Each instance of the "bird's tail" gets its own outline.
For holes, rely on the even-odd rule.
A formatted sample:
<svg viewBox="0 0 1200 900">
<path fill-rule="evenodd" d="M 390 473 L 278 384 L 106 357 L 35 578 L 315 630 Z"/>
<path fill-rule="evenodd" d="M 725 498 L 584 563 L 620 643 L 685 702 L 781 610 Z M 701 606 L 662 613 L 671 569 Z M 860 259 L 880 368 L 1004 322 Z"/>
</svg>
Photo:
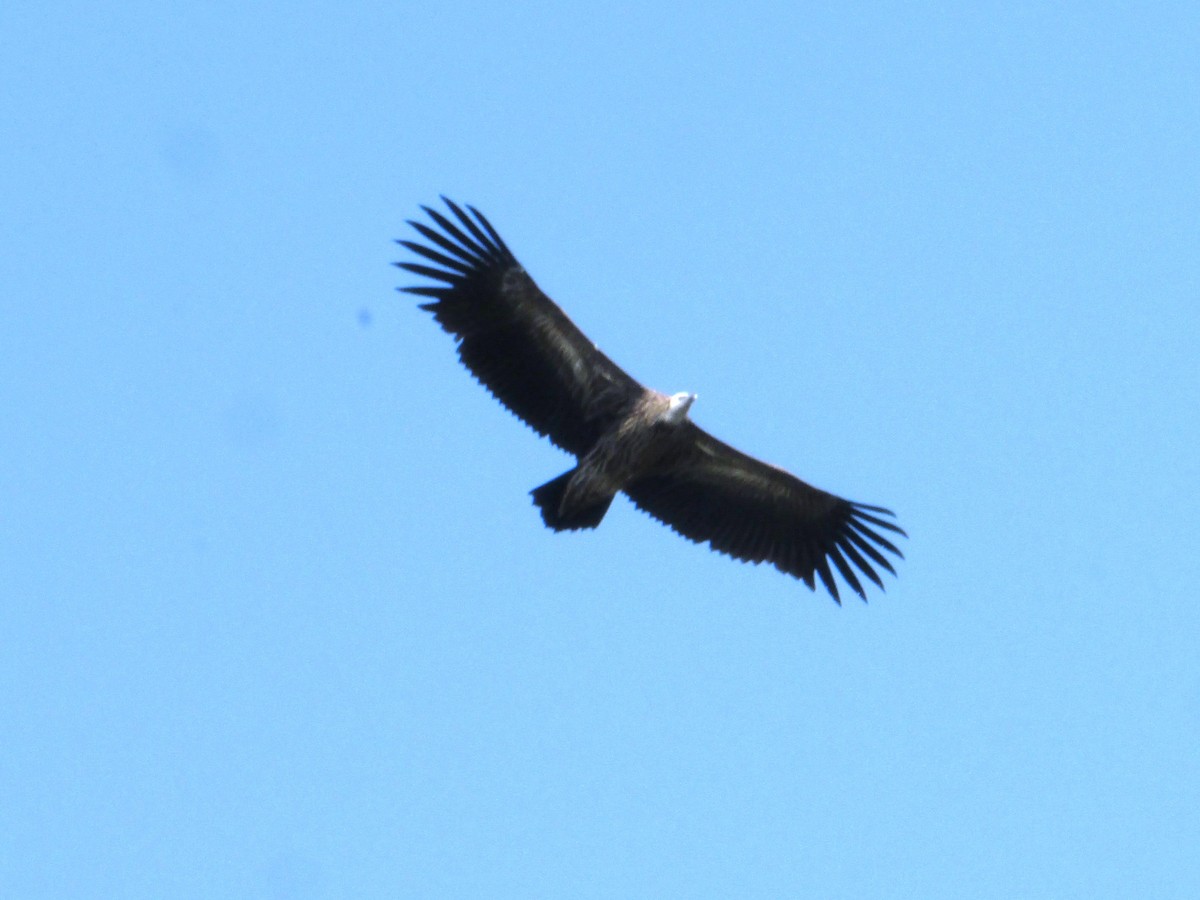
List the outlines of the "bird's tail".
<svg viewBox="0 0 1200 900">
<path fill-rule="evenodd" d="M 543 520 L 548 527 L 556 531 L 597 528 L 609 509 L 614 495 L 600 498 L 581 507 L 563 508 L 563 500 L 569 481 L 576 470 L 572 469 L 531 491 L 534 503 L 540 509 Z"/>
</svg>

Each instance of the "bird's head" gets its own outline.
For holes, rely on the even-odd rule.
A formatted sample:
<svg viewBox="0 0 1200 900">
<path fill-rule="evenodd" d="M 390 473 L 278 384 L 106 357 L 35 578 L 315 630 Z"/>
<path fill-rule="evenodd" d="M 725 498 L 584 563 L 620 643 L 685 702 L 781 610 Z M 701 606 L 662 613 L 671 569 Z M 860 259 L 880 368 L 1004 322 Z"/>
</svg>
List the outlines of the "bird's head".
<svg viewBox="0 0 1200 900">
<path fill-rule="evenodd" d="M 689 409 L 698 397 L 696 393 L 680 392 L 670 396 L 663 418 L 668 424 L 679 424 L 686 419 Z"/>
</svg>

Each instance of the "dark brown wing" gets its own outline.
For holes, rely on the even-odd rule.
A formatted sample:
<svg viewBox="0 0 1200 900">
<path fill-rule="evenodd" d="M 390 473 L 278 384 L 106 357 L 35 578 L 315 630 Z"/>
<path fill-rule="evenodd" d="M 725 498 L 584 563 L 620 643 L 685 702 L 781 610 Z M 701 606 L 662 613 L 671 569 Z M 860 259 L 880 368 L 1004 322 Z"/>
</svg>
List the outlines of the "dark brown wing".
<svg viewBox="0 0 1200 900">
<path fill-rule="evenodd" d="M 866 599 L 858 573 L 883 588 L 875 567 L 896 573 L 882 551 L 904 556 L 880 531 L 904 535 L 903 530 L 883 517 L 893 515 L 889 510 L 848 501 L 808 485 L 787 472 L 753 458 L 721 442 L 689 422 L 685 425 L 693 434 L 683 453 L 655 472 L 634 481 L 624 489 L 637 506 L 691 540 L 709 543 L 713 549 L 742 560 L 769 563 L 815 588 L 816 575 L 837 602 L 841 603 L 830 564 L 859 596 Z"/>
<path fill-rule="evenodd" d="M 396 263 L 401 268 L 443 284 L 402 288 L 409 293 L 434 299 L 420 308 L 431 311 L 443 329 L 456 337 L 461 361 L 495 397 L 542 435 L 573 454 L 584 455 L 622 410 L 644 390 L 641 385 L 606 357 L 534 283 L 484 216 L 468 205 L 465 209 L 442 197 L 455 221 L 430 207 L 422 207 L 437 228 L 410 219 L 409 223 L 428 243 L 397 242 L 434 265 L 412 262 Z"/>
</svg>

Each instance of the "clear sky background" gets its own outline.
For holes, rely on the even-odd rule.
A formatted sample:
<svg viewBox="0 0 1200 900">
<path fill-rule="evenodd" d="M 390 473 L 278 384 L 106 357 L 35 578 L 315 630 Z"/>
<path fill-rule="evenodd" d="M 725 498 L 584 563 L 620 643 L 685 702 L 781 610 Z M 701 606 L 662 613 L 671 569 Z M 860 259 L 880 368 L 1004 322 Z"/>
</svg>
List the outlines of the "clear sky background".
<svg viewBox="0 0 1200 900">
<path fill-rule="evenodd" d="M 1195 3 L 285 3 L 8 3 L 0 5 L 0 887 L 3 897 L 1200 897 L 1200 10 Z M 841 607 L 773 569 L 740 564 L 687 542 L 619 500 L 597 533 L 558 536 L 544 530 L 526 492 L 572 464 L 502 409 L 456 363 L 451 340 L 396 287 L 415 280 L 391 267 L 408 219 L 443 193 L 483 209 L 540 284 L 608 354 L 647 385 L 700 393 L 692 417 L 720 437 L 842 496 L 893 507 L 909 535 L 898 579 Z"/>
</svg>

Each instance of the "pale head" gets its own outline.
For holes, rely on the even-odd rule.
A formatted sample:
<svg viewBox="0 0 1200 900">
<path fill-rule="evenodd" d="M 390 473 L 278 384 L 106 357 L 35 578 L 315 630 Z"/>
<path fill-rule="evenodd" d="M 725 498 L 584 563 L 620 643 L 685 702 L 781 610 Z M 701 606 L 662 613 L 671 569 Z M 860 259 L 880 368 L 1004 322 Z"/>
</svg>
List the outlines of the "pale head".
<svg viewBox="0 0 1200 900">
<path fill-rule="evenodd" d="M 663 420 L 669 424 L 679 424 L 687 418 L 688 411 L 697 398 L 697 393 L 679 392 L 670 396 L 668 400 L 668 406 L 663 415 Z"/>
</svg>

